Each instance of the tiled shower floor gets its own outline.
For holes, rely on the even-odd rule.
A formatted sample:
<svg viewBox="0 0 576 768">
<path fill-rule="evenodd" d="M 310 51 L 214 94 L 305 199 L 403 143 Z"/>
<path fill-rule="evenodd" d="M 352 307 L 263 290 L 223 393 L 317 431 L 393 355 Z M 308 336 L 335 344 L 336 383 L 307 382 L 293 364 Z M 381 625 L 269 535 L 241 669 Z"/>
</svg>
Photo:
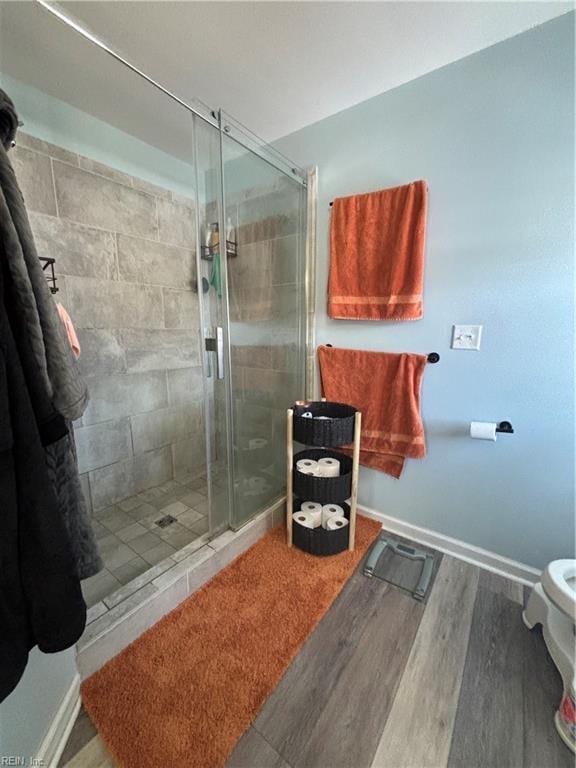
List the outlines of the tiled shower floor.
<svg viewBox="0 0 576 768">
<path fill-rule="evenodd" d="M 208 532 L 208 491 L 205 477 L 180 481 L 172 480 L 119 502 L 94 514 L 93 525 L 105 567 L 102 571 L 81 583 L 88 608 L 92 608 L 88 618 L 95 618 L 116 603 L 113 594 L 137 578 L 139 587 L 147 582 L 143 574 L 150 570 L 150 577 L 154 578 L 175 564 L 173 557 L 184 547 Z"/>
</svg>

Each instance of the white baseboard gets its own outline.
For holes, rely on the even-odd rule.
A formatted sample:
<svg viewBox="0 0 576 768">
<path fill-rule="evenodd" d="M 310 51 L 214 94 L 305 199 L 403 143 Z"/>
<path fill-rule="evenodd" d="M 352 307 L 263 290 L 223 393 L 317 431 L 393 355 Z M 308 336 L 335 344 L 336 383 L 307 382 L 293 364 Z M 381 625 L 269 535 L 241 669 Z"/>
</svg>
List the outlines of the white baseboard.
<svg viewBox="0 0 576 768">
<path fill-rule="evenodd" d="M 465 542 L 393 517 L 369 508 L 358 505 L 358 512 L 370 518 L 380 521 L 386 530 L 448 554 L 457 558 L 525 585 L 531 586 L 540 580 L 541 571 L 533 567 Z"/>
<path fill-rule="evenodd" d="M 64 698 L 38 751 L 35 764 L 45 766 L 45 768 L 56 768 L 62 754 L 79 711 L 81 703 L 80 692 L 80 675 L 76 674 L 73 681 Z"/>
</svg>

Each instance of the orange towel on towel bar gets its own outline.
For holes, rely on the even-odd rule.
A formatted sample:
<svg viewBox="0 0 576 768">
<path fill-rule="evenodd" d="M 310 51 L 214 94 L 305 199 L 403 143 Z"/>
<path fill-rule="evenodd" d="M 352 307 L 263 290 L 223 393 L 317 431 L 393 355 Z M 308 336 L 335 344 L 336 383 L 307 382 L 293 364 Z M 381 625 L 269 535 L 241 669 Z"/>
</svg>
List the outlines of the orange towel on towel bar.
<svg viewBox="0 0 576 768">
<path fill-rule="evenodd" d="M 421 180 L 406 185 L 370 193 L 334 199 L 332 210 L 330 236 L 330 269 L 328 289 L 328 315 L 334 319 L 401 320 L 415 320 L 423 317 L 423 269 L 427 204 L 427 183 Z"/>
<path fill-rule="evenodd" d="M 423 458 L 426 454 L 424 429 L 420 413 L 420 394 L 422 377 L 427 360 L 426 355 L 388 353 L 343 349 L 321 346 L 317 348 L 323 396 L 330 401 L 351 404 L 362 412 L 362 421 L 360 463 L 399 478 L 406 458 Z M 343 452 L 350 453 L 350 449 L 345 448 Z"/>
</svg>

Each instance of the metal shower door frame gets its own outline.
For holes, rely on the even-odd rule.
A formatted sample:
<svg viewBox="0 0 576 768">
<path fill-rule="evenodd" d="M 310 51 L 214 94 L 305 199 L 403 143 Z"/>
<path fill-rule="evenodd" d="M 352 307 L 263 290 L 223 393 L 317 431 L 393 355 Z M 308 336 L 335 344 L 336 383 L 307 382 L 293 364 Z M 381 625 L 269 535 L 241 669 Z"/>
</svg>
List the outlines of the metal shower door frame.
<svg viewBox="0 0 576 768">
<path fill-rule="evenodd" d="M 253 155 L 300 184 L 307 192 L 305 200 L 299 210 L 304 237 L 299 238 L 298 259 L 303 261 L 301 272 L 304 290 L 304 299 L 299 308 L 299 325 L 298 334 L 303 378 L 302 385 L 305 393 L 309 388 L 309 376 L 307 363 L 310 350 L 309 345 L 311 337 L 310 326 L 313 282 L 311 278 L 309 265 L 310 247 L 310 234 L 308 230 L 310 211 L 315 210 L 316 178 L 316 170 L 303 172 L 292 166 L 288 167 L 284 156 L 277 152 L 280 162 L 275 163 L 258 151 L 251 138 L 240 124 L 232 124 L 232 118 L 221 109 L 212 115 L 217 117 L 220 140 L 220 156 L 219 185 L 220 195 L 218 215 L 220 233 L 226 233 L 226 180 L 224 164 L 224 139 L 234 142 Z M 227 257 L 224 258 L 225 267 L 221 269 L 225 324 L 224 333 L 224 353 L 226 376 L 226 401 L 228 438 L 227 442 L 228 488 L 230 502 L 229 519 L 230 528 L 237 530 L 251 521 L 246 520 L 239 523 L 238 504 L 235 488 L 234 438 L 236 434 L 234 419 L 230 324 L 230 301 Z M 312 174 L 315 184 L 309 185 L 308 180 Z M 314 201 L 310 200 L 310 194 L 314 194 Z"/>
</svg>

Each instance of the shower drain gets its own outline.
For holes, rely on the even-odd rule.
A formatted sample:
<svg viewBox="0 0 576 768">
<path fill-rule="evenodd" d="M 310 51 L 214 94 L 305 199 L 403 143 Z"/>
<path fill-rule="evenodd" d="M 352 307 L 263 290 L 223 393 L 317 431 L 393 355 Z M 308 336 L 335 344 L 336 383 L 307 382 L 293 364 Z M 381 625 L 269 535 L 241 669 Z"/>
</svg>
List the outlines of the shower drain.
<svg viewBox="0 0 576 768">
<path fill-rule="evenodd" d="M 156 521 L 155 520 L 155 524 L 161 528 L 165 528 L 172 524 L 172 523 L 176 522 L 176 518 L 170 515 L 167 515 Z"/>
</svg>

